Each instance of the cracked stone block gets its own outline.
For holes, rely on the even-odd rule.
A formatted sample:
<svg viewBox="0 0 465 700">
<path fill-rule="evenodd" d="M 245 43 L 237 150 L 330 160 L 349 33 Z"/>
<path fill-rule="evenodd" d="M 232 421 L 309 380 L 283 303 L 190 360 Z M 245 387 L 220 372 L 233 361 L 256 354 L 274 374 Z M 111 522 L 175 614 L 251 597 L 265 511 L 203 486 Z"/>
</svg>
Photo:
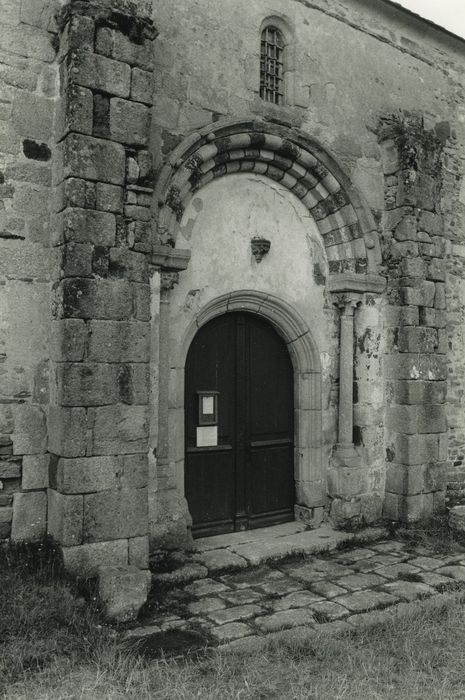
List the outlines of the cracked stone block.
<svg viewBox="0 0 465 700">
<path fill-rule="evenodd" d="M 305 607 L 322 600 L 321 596 L 318 596 L 308 591 L 297 591 L 275 601 L 273 605 L 273 608 L 276 612 L 286 610 L 293 608 L 300 608 Z"/>
<path fill-rule="evenodd" d="M 100 569 L 98 586 L 99 596 L 103 604 L 106 617 L 111 620 L 119 622 L 124 622 L 135 619 L 141 607 L 146 601 L 150 588 L 151 576 L 149 571 L 142 571 L 133 567 L 109 567 Z"/>
<path fill-rule="evenodd" d="M 447 566 L 436 570 L 436 573 L 442 575 L 452 578 L 456 581 L 465 582 L 465 566 L 456 565 L 458 566 Z"/>
<path fill-rule="evenodd" d="M 412 601 L 420 598 L 429 596 L 435 593 L 434 589 L 424 583 L 408 581 L 394 581 L 384 585 L 383 588 L 386 592 L 392 593 L 400 598 L 408 601 Z"/>
<path fill-rule="evenodd" d="M 311 590 L 315 593 L 319 595 L 323 596 L 327 598 L 333 598 L 346 593 L 346 589 L 345 589 L 330 581 L 322 581 L 311 584 Z"/>
<path fill-rule="evenodd" d="M 198 601 L 193 602 L 188 605 L 188 610 L 191 614 L 196 615 L 207 613 L 225 608 L 226 606 L 224 601 L 218 598 L 205 597 Z"/>
<path fill-rule="evenodd" d="M 198 597 L 206 595 L 210 595 L 222 592 L 229 591 L 229 587 L 224 584 L 208 578 L 206 578 L 198 581 L 195 581 L 184 588 L 186 592 L 194 596 Z"/>
<path fill-rule="evenodd" d="M 244 590 L 239 590 L 227 592 L 222 593 L 221 596 L 223 599 L 235 606 L 244 605 L 254 603 L 261 599 L 262 597 L 258 592 L 248 589 L 242 589 Z"/>
<path fill-rule="evenodd" d="M 406 563 L 399 563 L 377 569 L 377 574 L 386 578 L 395 579 L 404 575 L 414 574 L 419 572 L 419 568 L 410 564 Z"/>
<path fill-rule="evenodd" d="M 206 566 L 209 572 L 215 573 L 223 570 L 232 569 L 239 569 L 246 568 L 248 565 L 247 561 L 241 557 L 226 549 L 219 549 L 205 552 L 195 557 L 198 562 L 204 566 Z"/>
<path fill-rule="evenodd" d="M 211 634 L 218 642 L 226 642 L 242 638 L 252 634 L 251 628 L 246 624 L 238 622 L 233 622 L 231 623 L 222 625 L 222 626 L 211 630 Z"/>
<path fill-rule="evenodd" d="M 290 578 L 283 579 L 279 579 L 270 581 L 259 586 L 260 589 L 266 593 L 272 595 L 277 595 L 281 596 L 298 590 L 302 588 L 302 584 L 299 582 Z"/>
<path fill-rule="evenodd" d="M 256 626 L 264 633 L 273 632 L 283 629 L 301 626 L 304 625 L 311 625 L 315 624 L 314 616 L 311 611 L 299 609 L 297 610 L 286 610 L 277 612 L 273 614 L 257 618 L 255 621 Z"/>
<path fill-rule="evenodd" d="M 353 574 L 337 579 L 341 586 L 353 591 L 376 586 L 381 584 L 386 581 L 380 576 L 376 574 Z"/>
<path fill-rule="evenodd" d="M 348 610 L 337 603 L 329 601 L 322 601 L 311 604 L 310 608 L 316 614 L 315 617 L 316 621 L 331 621 L 336 620 L 348 615 Z"/>
<path fill-rule="evenodd" d="M 257 605 L 244 605 L 225 609 L 225 610 L 214 611 L 208 614 L 208 617 L 214 622 L 219 625 L 223 625 L 227 623 L 239 621 L 255 617 L 261 613 L 264 612 L 262 608 Z"/>
<path fill-rule="evenodd" d="M 363 590 L 339 598 L 337 602 L 354 612 L 365 612 L 379 608 L 395 604 L 399 599 L 393 595 L 386 593 L 388 592 L 372 591 Z"/>
</svg>

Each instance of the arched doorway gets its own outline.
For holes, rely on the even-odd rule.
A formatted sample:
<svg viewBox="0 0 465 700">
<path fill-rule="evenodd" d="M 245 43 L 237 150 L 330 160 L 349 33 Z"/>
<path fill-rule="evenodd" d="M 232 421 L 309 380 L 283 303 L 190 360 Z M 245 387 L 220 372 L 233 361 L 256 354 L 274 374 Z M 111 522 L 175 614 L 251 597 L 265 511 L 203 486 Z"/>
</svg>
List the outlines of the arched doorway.
<svg viewBox="0 0 465 700">
<path fill-rule="evenodd" d="M 268 322 L 252 313 L 233 312 L 216 317 L 200 328 L 190 345 L 185 368 L 185 493 L 192 518 L 194 536 L 209 535 L 258 527 L 288 521 L 294 518 L 295 492 L 294 467 L 294 382 L 293 369 L 286 343 Z"/>
</svg>

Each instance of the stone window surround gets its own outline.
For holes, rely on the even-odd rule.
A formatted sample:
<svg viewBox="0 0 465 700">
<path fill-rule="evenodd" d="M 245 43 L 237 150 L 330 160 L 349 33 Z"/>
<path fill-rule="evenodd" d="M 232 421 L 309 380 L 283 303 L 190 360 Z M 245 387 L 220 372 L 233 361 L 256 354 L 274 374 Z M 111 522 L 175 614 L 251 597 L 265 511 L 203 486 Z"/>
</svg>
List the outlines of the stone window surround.
<svg viewBox="0 0 465 700">
<path fill-rule="evenodd" d="M 258 37 L 258 46 L 260 50 L 262 33 L 266 28 L 271 27 L 276 28 L 280 32 L 284 42 L 283 55 L 283 102 L 274 106 L 279 107 L 291 106 L 295 104 L 295 92 L 296 58 L 295 35 L 293 24 L 290 19 L 283 15 L 272 14 L 264 18 L 260 26 Z M 260 82 L 258 79 L 257 84 L 257 95 L 259 95 L 260 89 Z M 258 53 L 258 66 L 260 69 L 260 53 Z M 267 106 L 274 103 L 266 102 Z"/>
</svg>

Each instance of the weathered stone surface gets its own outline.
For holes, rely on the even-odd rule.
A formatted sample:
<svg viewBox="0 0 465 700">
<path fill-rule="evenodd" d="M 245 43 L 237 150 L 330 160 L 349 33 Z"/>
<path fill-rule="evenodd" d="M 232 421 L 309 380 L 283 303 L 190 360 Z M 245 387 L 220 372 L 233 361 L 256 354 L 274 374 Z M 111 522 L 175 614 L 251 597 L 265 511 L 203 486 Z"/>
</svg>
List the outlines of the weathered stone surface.
<svg viewBox="0 0 465 700">
<path fill-rule="evenodd" d="M 72 177 L 80 178 L 118 185 L 123 185 L 125 174 L 125 151 L 122 145 L 107 140 L 71 133 L 66 136 L 61 147 L 63 152 L 63 178 Z"/>
<path fill-rule="evenodd" d="M 132 566 L 134 566 L 139 569 L 148 569 L 149 563 L 149 543 L 148 536 L 130 538 L 128 541 L 128 563 Z"/>
<path fill-rule="evenodd" d="M 10 507 L 2 507 L 0 510 L 0 539 L 5 539 L 9 537 L 11 533 L 11 523 L 13 515 L 13 509 Z"/>
<path fill-rule="evenodd" d="M 61 98 L 57 116 L 56 130 L 58 137 L 64 136 L 71 131 L 88 135 L 92 135 L 93 125 L 93 96 L 91 90 L 80 86 L 71 84 L 68 88 L 67 94 Z"/>
<path fill-rule="evenodd" d="M 14 541 L 39 541 L 44 538 L 46 532 L 47 510 L 47 498 L 45 492 L 28 492 L 14 494 L 13 509 L 13 514 L 11 532 L 11 539 Z"/>
<path fill-rule="evenodd" d="M 440 490 L 445 487 L 445 476 L 443 464 L 431 462 L 426 464 L 414 465 L 407 466 L 396 464 L 389 464 L 387 470 L 386 488 L 390 492 L 407 495 L 412 495 L 431 492 Z"/>
<path fill-rule="evenodd" d="M 52 453 L 66 457 L 77 457 L 86 455 L 87 439 L 87 431 L 88 425 L 86 412 L 84 408 L 67 408 L 53 405 L 49 407 L 48 418 L 49 449 Z"/>
<path fill-rule="evenodd" d="M 350 574 L 339 579 L 338 580 L 338 584 L 347 589 L 355 591 L 372 587 L 379 585 L 385 581 L 382 577 L 376 574 L 363 574 Z"/>
<path fill-rule="evenodd" d="M 56 466 L 56 472 L 54 476 L 54 487 L 63 494 L 80 494 L 107 491 L 117 487 L 123 471 L 122 459 L 117 456 L 101 456 L 70 459 L 59 459 Z"/>
<path fill-rule="evenodd" d="M 319 602 L 312 603 L 310 607 L 314 615 L 315 620 L 318 622 L 330 621 L 337 620 L 348 615 L 348 609 L 336 602 L 323 600 Z"/>
<path fill-rule="evenodd" d="M 183 566 L 170 572 L 162 573 L 152 573 L 152 579 L 155 585 L 160 584 L 165 585 L 178 585 L 182 583 L 188 583 L 192 581 L 197 583 L 197 579 L 207 578 L 208 570 L 204 567 L 197 563 L 188 563 Z"/>
<path fill-rule="evenodd" d="M 198 601 L 193 602 L 188 604 L 188 611 L 193 615 L 208 613 L 217 610 L 224 609 L 226 606 L 224 601 L 218 598 L 210 597 L 205 597 Z"/>
<path fill-rule="evenodd" d="M 99 571 L 98 590 L 99 596 L 104 608 L 105 615 L 110 620 L 118 622 L 125 622 L 135 619 L 141 607 L 146 601 L 150 589 L 151 577 L 149 571 L 143 571 L 131 566 L 125 567 L 111 566 L 113 567 L 101 567 Z"/>
<path fill-rule="evenodd" d="M 96 408 L 93 438 L 93 451 L 95 455 L 146 453 L 147 449 L 148 429 L 148 411 L 146 406 L 129 406 L 118 404 L 116 405 Z"/>
<path fill-rule="evenodd" d="M 451 508 L 449 512 L 449 524 L 452 529 L 458 532 L 465 532 L 465 506 L 461 505 L 458 505 Z"/>
<path fill-rule="evenodd" d="M 244 623 L 233 622 L 213 629 L 212 628 L 211 633 L 216 640 L 221 643 L 242 638 L 252 634 L 252 629 Z"/>
<path fill-rule="evenodd" d="M 443 576 L 449 577 L 454 580 L 461 582 L 465 582 L 465 566 L 455 565 L 451 565 L 453 566 L 448 566 L 437 569 L 436 573 Z"/>
<path fill-rule="evenodd" d="M 247 563 L 245 559 L 231 552 L 227 549 L 219 549 L 206 552 L 196 555 L 196 560 L 208 569 L 212 573 L 216 573 L 223 570 L 234 569 L 239 569 L 247 567 Z"/>
<path fill-rule="evenodd" d="M 149 71 L 143 70 L 136 67 L 132 69 L 131 76 L 131 99 L 150 105 L 152 105 L 154 84 L 153 74 Z"/>
<path fill-rule="evenodd" d="M 84 321 L 80 319 L 64 319 L 66 320 L 52 321 L 51 326 L 50 354 L 51 360 L 60 361 L 81 361 L 84 357 L 87 338 L 87 328 Z"/>
<path fill-rule="evenodd" d="M 145 255 L 138 252 L 120 248 L 110 248 L 109 270 L 112 275 L 136 282 L 148 282 L 148 270 L 147 259 Z"/>
<path fill-rule="evenodd" d="M 129 66 L 122 62 L 113 60 L 104 56 L 82 51 L 76 51 L 72 54 L 69 67 L 73 80 L 76 84 L 113 95 L 123 97 L 128 97 L 130 93 L 131 70 Z"/>
<path fill-rule="evenodd" d="M 17 461 L 8 461 L 0 460 L 0 479 L 16 479 L 20 478 L 21 474 L 21 463 Z"/>
<path fill-rule="evenodd" d="M 96 205 L 97 209 L 115 213 L 122 213 L 123 209 L 124 193 L 124 189 L 121 187 L 99 182 L 96 185 Z"/>
<path fill-rule="evenodd" d="M 88 352 L 89 360 L 100 362 L 148 362 L 150 349 L 150 329 L 147 323 L 139 321 L 120 322 L 114 321 L 89 321 L 89 348 Z"/>
<path fill-rule="evenodd" d="M 62 240 L 66 242 L 70 241 L 77 243 L 90 243 L 101 246 L 111 246 L 115 244 L 116 228 L 115 218 L 113 214 L 105 212 L 95 211 L 89 209 L 69 208 L 59 215 L 60 220 L 57 223 L 58 230 L 62 226 Z"/>
<path fill-rule="evenodd" d="M 148 530 L 147 510 L 148 506 L 146 489 L 125 489 L 117 491 L 113 490 L 105 491 L 84 496 L 83 529 L 83 542 L 107 541 L 146 535 Z"/>
<path fill-rule="evenodd" d="M 118 399 L 119 392 L 118 387 L 118 378 L 119 366 L 114 364 L 98 364 L 79 362 L 81 363 L 60 363 L 57 367 L 56 375 L 57 379 L 57 401 L 64 406 L 96 406 L 115 403 Z"/>
<path fill-rule="evenodd" d="M 226 591 L 221 593 L 221 598 L 225 600 L 229 603 L 235 606 L 239 606 L 254 603 L 258 601 L 262 598 L 262 594 L 258 592 L 251 589 L 241 589 L 243 590 L 230 591 Z"/>
<path fill-rule="evenodd" d="M 322 600 L 322 596 L 315 595 L 309 591 L 301 590 L 290 594 L 280 598 L 273 603 L 273 609 L 276 611 L 287 610 L 293 608 L 300 608 L 309 606 L 309 605 Z"/>
<path fill-rule="evenodd" d="M 107 27 L 102 27 L 98 29 L 96 36 L 96 51 L 101 54 L 108 56 L 118 61 L 138 66 L 146 70 L 151 70 L 153 67 L 153 54 L 152 43 L 146 40 L 142 43 L 136 43 L 128 36 L 119 31 L 111 29 Z"/>
<path fill-rule="evenodd" d="M 80 545 L 82 541 L 83 507 L 83 497 L 79 495 L 70 496 L 62 494 L 51 488 L 48 491 L 48 524 L 47 522 L 48 533 L 55 541 L 64 546 L 73 546 Z"/>
<path fill-rule="evenodd" d="M 424 583 L 408 581 L 394 581 L 383 585 L 383 590 L 393 594 L 398 597 L 405 600 L 412 601 L 421 598 L 427 597 L 435 593 L 434 589 Z"/>
<path fill-rule="evenodd" d="M 14 447 L 14 454 L 40 454 L 45 452 L 47 440 L 45 411 L 40 407 L 28 404 L 20 404 L 13 407 L 14 423 L 13 441 Z"/>
<path fill-rule="evenodd" d="M 129 318 L 133 309 L 131 289 L 128 282 L 124 280 L 95 280 L 76 278 L 64 280 L 60 283 L 58 294 L 63 316 L 68 318 L 72 317 L 88 319 L 98 319 L 121 320 Z"/>
<path fill-rule="evenodd" d="M 328 581 L 318 581 L 311 584 L 311 588 L 312 592 L 322 597 L 329 598 L 334 598 L 338 596 L 346 593 L 346 589 L 338 585 L 334 582 Z"/>
<path fill-rule="evenodd" d="M 255 621 L 256 626 L 264 633 L 273 632 L 282 629 L 297 627 L 304 625 L 311 625 L 315 624 L 314 617 L 311 611 L 300 609 L 298 610 L 285 610 L 269 615 L 258 617 Z"/>
<path fill-rule="evenodd" d="M 337 599 L 338 603 L 352 611 L 357 612 L 363 612 L 372 610 L 394 604 L 398 601 L 398 598 L 385 592 L 377 591 L 359 591 L 349 595 L 343 596 Z M 311 607 L 315 609 L 316 604 Z"/>
<path fill-rule="evenodd" d="M 149 131 L 149 112 L 148 107 L 142 104 L 116 98 L 110 99 L 110 135 L 113 140 L 126 144 L 139 146 L 146 145 L 148 141 Z"/>
<path fill-rule="evenodd" d="M 185 587 L 186 592 L 194 596 L 199 597 L 205 595 L 212 595 L 223 592 L 230 591 L 230 588 L 224 584 L 209 578 L 204 578 L 204 579 L 191 583 Z"/>
<path fill-rule="evenodd" d="M 44 454 L 42 455 L 24 455 L 22 462 L 22 480 L 21 485 L 23 490 L 36 490 L 45 488 L 48 486 L 49 476 L 49 470 L 50 454 Z"/>
<path fill-rule="evenodd" d="M 249 604 L 251 605 L 246 605 L 238 606 L 216 611 L 211 611 L 208 615 L 209 618 L 218 625 L 249 619 L 255 617 L 263 612 L 263 609 L 257 605 Z"/>
</svg>

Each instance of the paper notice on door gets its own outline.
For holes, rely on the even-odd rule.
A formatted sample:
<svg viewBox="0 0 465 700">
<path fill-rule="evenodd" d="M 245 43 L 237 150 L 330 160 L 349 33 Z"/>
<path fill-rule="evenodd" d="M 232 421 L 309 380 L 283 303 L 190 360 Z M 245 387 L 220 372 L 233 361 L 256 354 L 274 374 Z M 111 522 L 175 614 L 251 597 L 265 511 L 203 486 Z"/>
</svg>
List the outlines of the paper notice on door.
<svg viewBox="0 0 465 700">
<path fill-rule="evenodd" d="M 212 396 L 203 396 L 202 399 L 202 413 L 207 416 L 209 415 L 213 415 L 214 413 L 214 397 Z"/>
<path fill-rule="evenodd" d="M 218 426 L 203 426 L 201 427 L 197 427 L 197 435 L 196 446 L 199 447 L 218 446 Z"/>
</svg>

